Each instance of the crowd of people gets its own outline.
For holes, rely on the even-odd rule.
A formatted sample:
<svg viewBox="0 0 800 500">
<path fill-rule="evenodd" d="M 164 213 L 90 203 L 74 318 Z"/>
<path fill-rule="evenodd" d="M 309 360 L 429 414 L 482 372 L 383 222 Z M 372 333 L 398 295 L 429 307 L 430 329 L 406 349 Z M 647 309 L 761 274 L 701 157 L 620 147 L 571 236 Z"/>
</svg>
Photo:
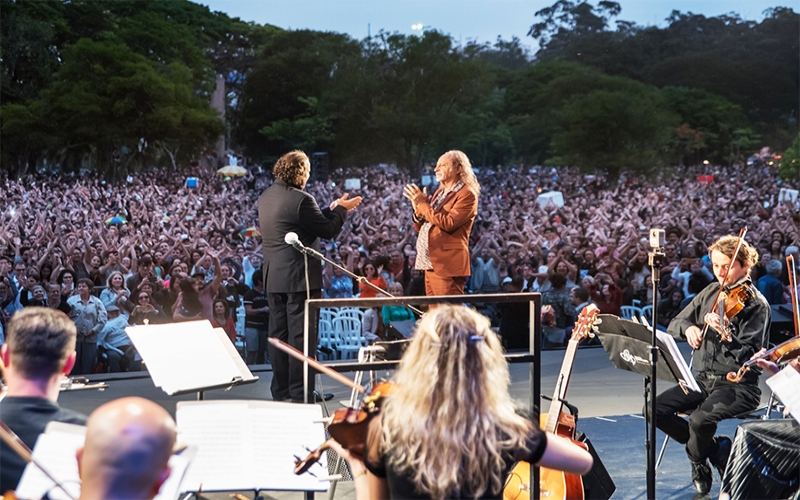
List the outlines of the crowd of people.
<svg viewBox="0 0 800 500">
<path fill-rule="evenodd" d="M 77 177 L 42 175 L 3 180 L 5 194 L 0 199 L 0 328 L 17 309 L 42 304 L 69 313 L 79 328 L 77 373 L 90 370 L 98 347 L 116 368 L 132 364 L 129 340 L 121 332 L 126 324 L 194 319 L 212 319 L 235 339 L 235 323 L 243 301 L 250 338 L 247 347 L 250 362 L 264 362 L 268 308 L 254 278 L 263 261 L 257 211 L 257 198 L 272 182 L 271 173 L 255 167 L 244 178 L 221 178 L 210 172 L 151 170 L 113 183 L 96 176 Z M 682 168 L 652 177 L 624 175 L 617 181 L 567 168 L 520 167 L 475 169 L 480 189 L 477 214 L 470 238 L 471 270 L 465 289 L 472 293 L 539 291 L 553 311 L 546 341 L 558 346 L 575 315 L 574 306 L 594 301 L 603 312 L 619 314 L 622 304 L 652 304 L 646 230 L 657 227 L 667 230 L 666 259 L 661 282 L 661 321 L 666 325 L 712 278 L 707 243 L 747 225 L 748 238 L 761 256 L 753 270 L 754 280 L 773 304 L 787 300 L 785 256 L 791 254 L 800 260 L 800 201 L 777 201 L 781 187 L 797 188 L 780 181 L 772 167 L 713 167 L 713 181 L 708 183 L 708 169 Z M 354 273 L 406 295 L 424 295 L 424 277 L 415 267 L 417 234 L 411 204 L 402 191 L 413 179 L 390 166 L 333 170 L 325 180 L 310 180 L 305 189 L 323 204 L 343 196 L 347 179 L 358 179 L 361 188 L 349 190 L 364 199 L 362 205 L 348 217 L 336 239 L 323 241 L 322 251 Z M 374 293 L 332 266 L 323 268 L 323 292 L 330 298 Z M 539 203 L 540 193 L 560 191 L 564 203 Z M 420 184 L 432 192 L 432 166 L 425 167 Z"/>
</svg>

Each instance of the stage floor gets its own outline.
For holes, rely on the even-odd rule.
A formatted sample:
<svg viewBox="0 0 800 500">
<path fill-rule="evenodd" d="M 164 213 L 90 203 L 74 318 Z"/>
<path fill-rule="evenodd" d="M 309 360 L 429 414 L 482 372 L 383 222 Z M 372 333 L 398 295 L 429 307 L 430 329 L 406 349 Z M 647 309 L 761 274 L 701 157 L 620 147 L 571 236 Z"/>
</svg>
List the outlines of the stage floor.
<svg viewBox="0 0 800 500">
<path fill-rule="evenodd" d="M 643 403 L 641 376 L 614 368 L 602 348 L 581 348 L 577 354 L 567 400 L 580 409 L 578 429 L 589 437 L 616 486 L 616 491 L 611 498 L 615 500 L 646 499 L 645 426 L 641 414 Z M 61 393 L 59 401 L 62 406 L 87 414 L 104 402 L 121 397 L 137 395 L 157 402 L 174 415 L 177 401 L 196 400 L 196 395 L 170 397 L 154 386 L 149 376 L 107 381 L 110 387 L 104 391 L 73 391 Z M 689 461 L 681 445 L 671 441 L 657 477 L 657 497 L 667 499 L 718 498 L 720 480 L 715 471 L 711 494 L 707 496 L 697 495 L 691 485 Z M 271 374 L 267 366 L 253 367 L 253 373 L 261 378 L 257 383 L 233 388 L 229 391 L 215 390 L 205 392 L 205 399 L 271 399 L 269 389 Z M 563 357 L 564 351 L 544 351 L 542 355 L 542 393 L 552 395 Z M 513 364 L 511 368 L 513 396 L 525 407 L 529 404 L 530 392 L 527 364 Z M 324 392 L 335 393 L 334 399 L 327 404 L 332 412 L 350 399 L 350 391 L 343 385 L 323 375 Z M 301 492 L 261 492 L 261 498 L 288 499 L 300 499 L 304 497 Z M 355 498 L 351 482 L 340 482 L 336 490 L 335 499 Z M 718 433 L 733 435 L 740 420 L 729 420 L 721 423 Z M 203 498 L 218 500 L 231 498 L 226 494 L 203 494 Z M 658 430 L 656 443 L 659 450 L 665 436 Z M 765 403 L 768 395 L 762 377 L 762 399 Z M 658 381 L 659 392 L 670 387 L 669 383 Z M 678 343 L 685 356 L 690 349 L 686 343 Z M 327 493 L 318 493 L 316 498 L 327 498 Z M 249 498 L 255 497 L 252 492 L 241 492 Z M 387 377 L 390 372 L 380 372 L 378 377 Z"/>
</svg>

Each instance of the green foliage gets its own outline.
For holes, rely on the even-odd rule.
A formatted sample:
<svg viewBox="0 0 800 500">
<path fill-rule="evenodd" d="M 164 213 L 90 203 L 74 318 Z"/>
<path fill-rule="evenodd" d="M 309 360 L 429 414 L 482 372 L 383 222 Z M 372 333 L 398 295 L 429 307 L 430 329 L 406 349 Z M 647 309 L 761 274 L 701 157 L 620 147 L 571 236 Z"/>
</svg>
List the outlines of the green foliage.
<svg viewBox="0 0 800 500">
<path fill-rule="evenodd" d="M 678 123 L 678 117 L 666 108 L 663 97 L 657 89 L 626 78 L 606 76 L 599 72 L 573 63 L 554 62 L 537 65 L 521 75 L 510 88 L 507 97 L 507 108 L 516 110 L 516 138 L 522 151 L 526 133 L 535 132 L 542 137 L 535 143 L 539 150 L 527 150 L 537 160 L 542 160 L 546 163 L 569 163 L 588 171 L 599 169 L 607 171 L 614 178 L 624 169 L 647 170 L 664 163 L 669 152 L 669 143 L 672 131 Z"/>
<path fill-rule="evenodd" d="M 767 11 L 767 17 L 760 23 L 744 20 L 734 13 L 712 17 L 674 11 L 668 19 L 669 25 L 665 28 L 642 28 L 617 20 L 618 31 L 606 31 L 601 21 L 589 15 L 599 9 L 585 3 L 579 5 L 561 0 L 536 14 L 545 20 L 531 27 L 531 35 L 542 41 L 542 49 L 537 54 L 537 59 L 547 61 L 557 59 L 575 61 L 598 68 L 608 74 L 630 77 L 658 87 L 682 87 L 702 90 L 722 97 L 739 106 L 756 131 L 767 138 L 769 144 L 778 149 L 784 148 L 797 132 L 800 83 L 800 16 L 790 8 L 780 7 Z M 709 145 L 712 155 L 726 157 L 730 139 L 720 138 L 723 145 Z M 577 29 L 578 13 L 585 13 L 585 29 Z M 536 31 L 544 24 L 549 30 Z"/>
<path fill-rule="evenodd" d="M 667 107 L 680 115 L 682 125 L 675 130 L 674 145 L 675 161 L 680 164 L 695 164 L 705 160 L 721 163 L 728 160 L 732 144 L 734 144 L 734 131 L 749 128 L 749 123 L 741 108 L 721 96 L 699 89 L 692 89 L 684 87 L 665 87 L 662 92 L 666 100 Z M 757 144 L 748 144 L 748 148 Z"/>
<path fill-rule="evenodd" d="M 331 118 L 322 111 L 317 98 L 313 97 L 305 98 L 299 97 L 299 101 L 307 106 L 307 110 L 294 118 L 283 118 L 272 122 L 258 131 L 271 142 L 282 143 L 281 150 L 289 150 L 293 148 L 303 150 L 314 150 L 317 146 L 330 143 L 333 137 L 331 130 Z"/>
<path fill-rule="evenodd" d="M 359 44 L 343 35 L 302 30 L 273 33 L 268 39 L 244 85 L 241 110 L 235 118 L 237 125 L 232 135 L 247 151 L 249 155 L 261 161 L 279 156 L 285 151 L 289 139 L 296 131 L 289 130 L 298 117 L 324 121 L 332 119 L 326 113 L 328 104 L 322 95 L 330 91 L 341 67 L 348 67 L 347 59 L 359 56 Z M 318 148 L 328 145 L 324 142 L 308 144 L 306 148 Z M 311 98 L 318 100 L 309 116 L 309 102 Z M 269 129 L 272 124 L 284 120 L 281 124 Z M 309 139 L 313 134 L 304 138 Z"/>
<path fill-rule="evenodd" d="M 370 105 L 372 113 L 367 125 L 368 134 L 378 140 L 401 166 L 415 174 L 426 159 L 433 159 L 444 151 L 462 146 L 463 138 L 472 132 L 474 123 L 473 114 L 487 98 L 493 88 L 491 75 L 482 61 L 465 53 L 454 45 L 451 38 L 434 31 L 428 31 L 422 37 L 381 34 L 367 42 L 366 51 L 369 55 L 367 70 L 374 80 Z"/>
<path fill-rule="evenodd" d="M 784 153 L 781 162 L 779 173 L 780 176 L 785 179 L 797 181 L 800 177 L 800 132 L 790 146 Z"/>
<path fill-rule="evenodd" d="M 102 170 L 110 167 L 112 150 L 126 148 L 137 152 L 139 143 L 153 146 L 122 161 L 148 166 L 163 161 L 176 166 L 194 157 L 226 130 L 209 103 L 217 71 L 226 75 L 248 70 L 247 63 L 253 60 L 257 45 L 272 28 L 246 24 L 188 1 L 118 0 L 108 3 L 89 0 L 19 0 L 4 2 L 0 14 L 2 22 L 2 76 L 0 117 L 3 137 L 1 164 L 15 175 L 48 162 L 69 170 L 82 166 Z M 231 85 L 230 101 L 235 101 L 240 87 Z"/>
</svg>

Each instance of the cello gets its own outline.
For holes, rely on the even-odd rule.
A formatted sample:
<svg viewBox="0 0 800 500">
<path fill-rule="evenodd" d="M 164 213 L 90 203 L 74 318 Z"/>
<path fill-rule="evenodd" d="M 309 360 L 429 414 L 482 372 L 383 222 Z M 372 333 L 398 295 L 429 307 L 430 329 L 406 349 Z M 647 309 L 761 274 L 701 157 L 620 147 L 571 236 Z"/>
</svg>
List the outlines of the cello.
<svg viewBox="0 0 800 500">
<path fill-rule="evenodd" d="M 548 413 L 540 415 L 540 424 L 543 430 L 569 439 L 576 445 L 588 451 L 588 445 L 574 439 L 576 424 L 574 416 L 563 412 L 564 403 L 578 345 L 585 338 L 594 336 L 592 329 L 597 322 L 600 312 L 596 305 L 590 304 L 582 310 L 569 341 L 558 378 Z M 582 500 L 584 496 L 584 489 L 581 476 L 542 467 L 540 471 L 540 496 L 544 498 L 575 500 Z M 509 475 L 504 491 L 504 500 L 528 500 L 530 496 L 530 464 L 526 462 L 518 462 Z"/>
</svg>

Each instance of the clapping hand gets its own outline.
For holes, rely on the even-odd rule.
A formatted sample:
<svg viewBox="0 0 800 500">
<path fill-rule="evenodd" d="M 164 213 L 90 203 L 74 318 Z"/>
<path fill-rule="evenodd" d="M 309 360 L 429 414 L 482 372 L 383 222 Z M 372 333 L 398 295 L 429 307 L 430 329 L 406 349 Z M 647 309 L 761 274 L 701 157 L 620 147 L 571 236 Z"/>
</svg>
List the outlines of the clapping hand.
<svg viewBox="0 0 800 500">
<path fill-rule="evenodd" d="M 416 184 L 409 184 L 404 187 L 403 196 L 411 201 L 414 210 L 416 213 L 416 208 L 418 204 L 422 203 L 427 201 L 427 188 L 420 189 Z"/>
</svg>

